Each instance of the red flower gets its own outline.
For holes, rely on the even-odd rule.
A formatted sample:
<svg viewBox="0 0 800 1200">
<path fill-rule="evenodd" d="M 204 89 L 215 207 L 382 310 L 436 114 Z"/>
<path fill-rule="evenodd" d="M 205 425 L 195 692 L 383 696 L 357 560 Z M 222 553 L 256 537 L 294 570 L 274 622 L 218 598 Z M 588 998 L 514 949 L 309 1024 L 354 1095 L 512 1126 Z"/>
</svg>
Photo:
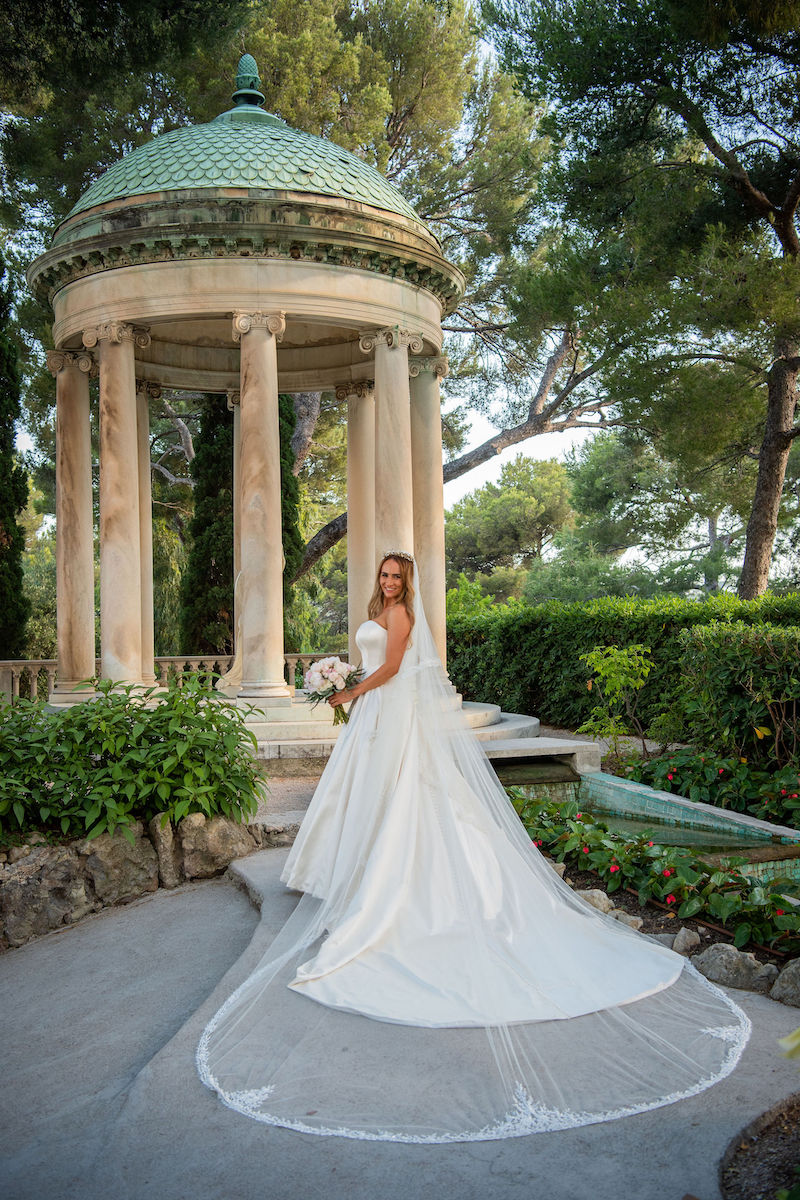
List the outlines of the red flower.
<svg viewBox="0 0 800 1200">
<path fill-rule="evenodd" d="M 775 915 L 784 915 L 784 910 L 780 909 L 776 909 L 775 911 Z"/>
<path fill-rule="evenodd" d="M 542 846 L 543 842 L 541 839 L 537 839 L 534 844 L 537 846 Z"/>
<path fill-rule="evenodd" d="M 582 814 L 583 813 L 580 812 L 576 813 L 576 818 L 574 819 L 580 819 L 582 818 Z"/>
<path fill-rule="evenodd" d="M 670 869 L 664 869 L 661 874 L 665 877 L 669 877 L 675 872 Z"/>
<path fill-rule="evenodd" d="M 666 777 L 667 779 L 671 781 L 674 777 L 672 773 L 668 773 Z"/>
<path fill-rule="evenodd" d="M 719 768 L 718 770 L 718 774 L 723 774 L 724 772 L 724 768 Z"/>
<path fill-rule="evenodd" d="M 614 873 L 620 870 L 620 867 L 617 865 L 610 865 L 609 869 L 611 873 Z"/>
<path fill-rule="evenodd" d="M 798 794 L 796 793 L 794 794 L 792 794 L 790 798 L 798 798 Z"/>
<path fill-rule="evenodd" d="M 673 893 L 666 897 L 666 904 L 672 904 L 676 902 L 676 898 Z"/>
<path fill-rule="evenodd" d="M 589 848 L 588 846 L 584 846 L 583 849 L 583 853 L 589 854 Z"/>
<path fill-rule="evenodd" d="M 781 795 L 784 796 L 787 794 L 786 789 L 781 789 Z"/>
<path fill-rule="evenodd" d="M 655 844 L 651 841 L 650 840 L 647 844 L 648 847 L 651 847 Z"/>
</svg>

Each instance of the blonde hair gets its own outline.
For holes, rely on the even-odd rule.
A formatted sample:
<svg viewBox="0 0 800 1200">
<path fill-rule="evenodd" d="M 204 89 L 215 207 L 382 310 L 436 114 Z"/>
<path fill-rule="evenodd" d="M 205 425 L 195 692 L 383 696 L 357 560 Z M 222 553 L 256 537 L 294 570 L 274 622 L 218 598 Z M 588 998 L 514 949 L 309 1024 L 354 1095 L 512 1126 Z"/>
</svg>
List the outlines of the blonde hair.
<svg viewBox="0 0 800 1200">
<path fill-rule="evenodd" d="M 368 616 L 372 621 L 382 613 L 384 606 L 384 598 L 380 583 L 381 572 L 386 562 L 391 561 L 397 562 L 400 569 L 401 579 L 403 587 L 398 603 L 402 603 L 406 609 L 412 628 L 414 624 L 414 614 L 413 559 L 406 555 L 401 555 L 394 553 L 387 553 L 382 558 L 378 566 L 375 585 L 368 607 Z"/>
</svg>

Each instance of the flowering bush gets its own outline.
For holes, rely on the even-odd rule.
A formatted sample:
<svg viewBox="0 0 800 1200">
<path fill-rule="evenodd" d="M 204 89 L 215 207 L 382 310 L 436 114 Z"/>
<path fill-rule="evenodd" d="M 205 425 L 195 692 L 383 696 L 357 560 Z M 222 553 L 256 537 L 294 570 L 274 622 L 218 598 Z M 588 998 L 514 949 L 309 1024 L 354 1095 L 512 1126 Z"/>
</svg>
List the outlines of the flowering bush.
<svg viewBox="0 0 800 1200">
<path fill-rule="evenodd" d="M 745 860 L 730 858 L 726 867 L 716 867 L 682 847 L 659 845 L 651 833 L 631 837 L 609 831 L 602 821 L 579 812 L 576 804 L 528 799 L 513 788 L 508 792 L 531 838 L 558 862 L 570 861 L 582 869 L 593 870 L 606 881 L 609 894 L 625 886 L 635 889 L 643 906 L 650 898 L 675 907 L 679 918 L 704 917 L 726 924 L 733 920 L 734 944 L 739 948 L 751 942 L 770 945 L 793 954 L 800 954 L 800 912 L 787 897 L 800 897 L 800 885 L 786 880 L 781 886 L 761 883 L 744 876 L 739 869 Z"/>
<path fill-rule="evenodd" d="M 800 829 L 800 773 L 796 764 L 772 772 L 738 757 L 721 758 L 688 750 L 650 759 L 632 759 L 628 765 L 628 777 L 663 791 L 676 793 L 694 801 L 748 813 L 762 819 L 774 821 Z"/>
</svg>

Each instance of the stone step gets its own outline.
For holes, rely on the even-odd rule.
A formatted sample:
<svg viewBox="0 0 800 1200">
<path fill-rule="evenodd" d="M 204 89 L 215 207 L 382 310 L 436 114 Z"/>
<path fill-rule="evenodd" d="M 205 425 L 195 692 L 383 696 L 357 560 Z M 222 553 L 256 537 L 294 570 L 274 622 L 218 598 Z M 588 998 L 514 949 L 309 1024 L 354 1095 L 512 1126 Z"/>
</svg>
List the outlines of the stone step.
<svg viewBox="0 0 800 1200">
<path fill-rule="evenodd" d="M 499 722 L 502 716 L 500 705 L 490 704 L 483 704 L 475 702 L 463 702 L 461 707 L 468 724 L 475 729 L 491 726 Z"/>
<path fill-rule="evenodd" d="M 491 760 L 531 759 L 552 758 L 568 763 L 577 774 L 601 771 L 601 747 L 598 743 L 540 736 L 535 737 L 515 737 L 488 741 L 485 747 L 487 755 Z"/>
<path fill-rule="evenodd" d="M 245 719 L 248 725 L 268 723 L 275 723 L 279 724 L 305 722 L 332 725 L 334 711 L 325 703 L 313 706 L 297 694 L 290 705 L 280 706 L 254 704 Z M 237 706 L 246 707 L 240 697 L 237 701 Z"/>
<path fill-rule="evenodd" d="M 535 739 L 539 734 L 540 723 L 537 718 L 519 714 L 501 713 L 497 722 L 489 726 L 475 728 L 475 733 L 480 741 L 487 744 L 499 740 L 526 738 Z"/>
<path fill-rule="evenodd" d="M 283 722 L 247 722 L 247 729 L 254 733 L 259 743 L 275 742 L 279 744 L 298 741 L 318 742 L 323 741 L 335 743 L 341 726 L 335 727 L 330 722 L 310 721 L 297 721 L 292 720 Z"/>
</svg>

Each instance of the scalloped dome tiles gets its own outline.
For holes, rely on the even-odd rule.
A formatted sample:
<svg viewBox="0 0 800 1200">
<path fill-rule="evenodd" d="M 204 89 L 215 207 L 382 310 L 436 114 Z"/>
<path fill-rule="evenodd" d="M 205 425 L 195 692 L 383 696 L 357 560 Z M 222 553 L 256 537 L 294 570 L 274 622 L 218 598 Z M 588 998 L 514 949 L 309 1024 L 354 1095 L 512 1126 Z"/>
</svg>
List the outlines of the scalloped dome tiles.
<svg viewBox="0 0 800 1200">
<path fill-rule="evenodd" d="M 398 191 L 372 167 L 334 143 L 297 131 L 270 114 L 251 108 L 233 110 L 207 124 L 176 129 L 140 147 L 106 170 L 71 210 L 70 217 L 108 202 L 157 192 L 218 188 L 241 188 L 296 192 L 339 197 L 360 202 L 419 221 L 419 217 Z"/>
</svg>

